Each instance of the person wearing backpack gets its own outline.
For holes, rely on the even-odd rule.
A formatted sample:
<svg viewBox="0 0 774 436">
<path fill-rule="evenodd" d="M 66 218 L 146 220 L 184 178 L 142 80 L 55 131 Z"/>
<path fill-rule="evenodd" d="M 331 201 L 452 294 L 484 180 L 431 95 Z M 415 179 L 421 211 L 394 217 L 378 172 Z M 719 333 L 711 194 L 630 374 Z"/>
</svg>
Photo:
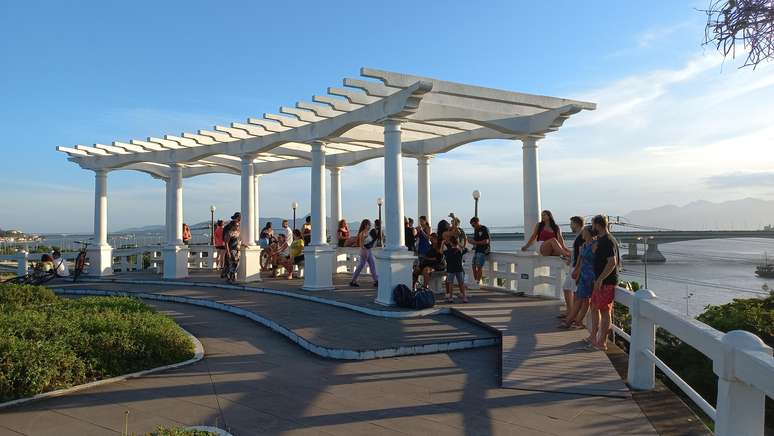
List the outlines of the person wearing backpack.
<svg viewBox="0 0 774 436">
<path fill-rule="evenodd" d="M 374 280 L 374 287 L 378 287 L 378 276 L 375 265 L 375 260 L 371 250 L 377 242 L 380 236 L 379 233 L 374 231 L 376 229 L 371 229 L 371 221 L 365 218 L 361 223 L 357 236 L 357 243 L 360 248 L 358 264 L 353 274 L 350 284 L 351 287 L 359 287 L 357 280 L 360 274 L 367 263 L 372 276 Z"/>
<path fill-rule="evenodd" d="M 444 251 L 444 255 L 446 262 L 446 270 L 447 274 L 446 281 L 446 285 L 447 303 L 454 303 L 453 290 L 453 284 L 456 279 L 462 296 L 462 302 L 467 304 L 468 300 L 464 284 L 464 273 L 462 261 L 463 254 L 459 245 L 459 241 L 456 235 L 449 236 L 449 247 Z"/>
</svg>

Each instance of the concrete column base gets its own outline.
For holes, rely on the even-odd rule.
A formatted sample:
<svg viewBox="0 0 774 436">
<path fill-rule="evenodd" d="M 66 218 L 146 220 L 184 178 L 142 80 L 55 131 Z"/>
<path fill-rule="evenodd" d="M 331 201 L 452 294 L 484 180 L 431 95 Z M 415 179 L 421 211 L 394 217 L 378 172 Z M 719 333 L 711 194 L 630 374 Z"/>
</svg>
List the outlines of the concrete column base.
<svg viewBox="0 0 774 436">
<path fill-rule="evenodd" d="M 179 279 L 188 277 L 188 266 L 189 248 L 185 245 L 167 245 L 162 248 L 163 264 L 163 279 Z"/>
<path fill-rule="evenodd" d="M 237 281 L 244 283 L 261 281 L 260 274 L 260 255 L 261 249 L 258 245 L 242 246 L 238 271 L 237 272 Z"/>
<path fill-rule="evenodd" d="M 657 244 L 650 243 L 648 247 L 643 259 L 643 263 L 647 260 L 648 263 L 665 263 L 666 259 L 663 254 L 659 250 Z"/>
<path fill-rule="evenodd" d="M 108 245 L 103 245 L 101 246 L 93 246 L 87 249 L 87 254 L 89 262 L 88 275 L 101 277 L 104 276 L 108 276 L 113 274 L 112 263 L 112 247 Z"/>
<path fill-rule="evenodd" d="M 412 282 L 412 276 L 413 264 L 416 257 L 405 250 L 390 250 L 387 249 L 375 252 L 376 267 L 378 275 L 378 285 L 376 303 L 387 306 L 394 306 L 393 291 L 397 285 L 403 284 L 411 288 Z"/>
<path fill-rule="evenodd" d="M 327 290 L 335 289 L 333 282 L 334 265 L 336 254 L 336 249 L 326 244 L 322 245 L 311 245 L 304 248 L 304 284 L 302 289 L 310 291 Z"/>
</svg>

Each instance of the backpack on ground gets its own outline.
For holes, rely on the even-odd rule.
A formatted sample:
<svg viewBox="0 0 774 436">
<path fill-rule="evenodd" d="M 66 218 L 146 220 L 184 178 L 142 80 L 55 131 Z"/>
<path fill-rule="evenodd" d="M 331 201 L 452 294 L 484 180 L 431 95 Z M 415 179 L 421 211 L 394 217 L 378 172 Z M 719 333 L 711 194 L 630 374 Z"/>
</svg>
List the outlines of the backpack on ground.
<svg viewBox="0 0 774 436">
<path fill-rule="evenodd" d="M 413 294 L 413 309 L 419 310 L 429 308 L 434 306 L 435 302 L 435 296 L 432 290 L 431 290 L 426 287 L 419 287 Z"/>
<path fill-rule="evenodd" d="M 414 296 L 412 291 L 407 286 L 403 284 L 399 284 L 394 288 L 393 293 L 393 298 L 396 303 L 398 307 L 407 308 L 413 308 L 414 304 Z"/>
</svg>

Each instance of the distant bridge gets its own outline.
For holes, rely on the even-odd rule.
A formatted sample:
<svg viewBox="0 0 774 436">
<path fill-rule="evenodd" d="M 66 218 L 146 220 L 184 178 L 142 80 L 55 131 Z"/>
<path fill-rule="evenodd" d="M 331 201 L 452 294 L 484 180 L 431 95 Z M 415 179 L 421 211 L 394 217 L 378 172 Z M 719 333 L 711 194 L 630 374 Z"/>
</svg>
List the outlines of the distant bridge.
<svg viewBox="0 0 774 436">
<path fill-rule="evenodd" d="M 647 258 L 647 262 L 664 262 L 667 260 L 658 249 L 659 244 L 694 240 L 719 239 L 758 238 L 774 239 L 774 231 L 768 231 L 760 230 L 752 231 L 722 230 L 700 231 L 656 230 L 639 230 L 635 231 L 613 231 L 614 236 L 622 244 L 628 244 L 628 252 L 622 256 L 626 259 L 641 259 Z M 491 233 L 491 239 L 495 241 L 519 241 L 524 240 L 524 234 L 520 232 L 514 233 Z M 647 238 L 648 248 L 645 256 L 637 254 L 637 244 L 644 244 Z M 566 239 L 573 239 L 576 235 L 570 232 L 563 233 Z"/>
</svg>

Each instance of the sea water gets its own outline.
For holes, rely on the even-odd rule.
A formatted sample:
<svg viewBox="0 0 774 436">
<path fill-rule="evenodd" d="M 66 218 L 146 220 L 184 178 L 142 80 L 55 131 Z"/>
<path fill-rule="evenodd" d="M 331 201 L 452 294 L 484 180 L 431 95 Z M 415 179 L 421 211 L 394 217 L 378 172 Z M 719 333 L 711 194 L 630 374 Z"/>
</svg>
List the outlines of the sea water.
<svg viewBox="0 0 774 436">
<path fill-rule="evenodd" d="M 761 298 L 770 294 L 763 289 L 765 285 L 774 291 L 774 279 L 765 279 L 757 277 L 754 272 L 757 265 L 763 262 L 764 254 L 769 253 L 770 261 L 774 262 L 774 239 L 739 238 L 689 241 L 659 244 L 658 248 L 667 259 L 666 263 L 656 264 L 650 262 L 647 266 L 647 285 L 660 299 L 668 301 L 675 307 L 693 317 L 703 312 L 707 305 L 723 304 L 731 301 L 735 298 Z M 640 261 L 624 261 L 620 279 L 636 281 L 645 286 L 645 265 Z M 522 245 L 522 241 L 493 241 L 493 251 L 515 252 Z M 627 253 L 626 244 L 621 249 L 621 253 Z M 639 254 L 643 253 L 643 245 L 639 246 Z"/>
</svg>

